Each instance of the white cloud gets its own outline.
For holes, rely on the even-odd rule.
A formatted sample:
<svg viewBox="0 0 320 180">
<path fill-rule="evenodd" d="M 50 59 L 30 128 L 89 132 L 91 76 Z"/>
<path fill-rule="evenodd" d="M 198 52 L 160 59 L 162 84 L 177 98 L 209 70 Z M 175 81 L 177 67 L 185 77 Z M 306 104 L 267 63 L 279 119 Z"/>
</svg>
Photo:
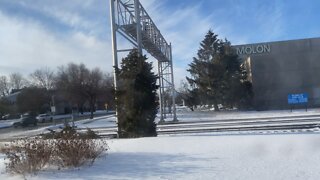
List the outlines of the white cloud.
<svg viewBox="0 0 320 180">
<path fill-rule="evenodd" d="M 268 41 L 273 41 L 280 38 L 283 34 L 284 30 L 283 13 L 283 5 L 280 1 L 276 1 L 273 5 L 266 7 L 262 7 L 265 8 L 258 11 L 259 12 L 256 19 L 258 24 L 259 24 L 261 30 L 265 36 L 264 38 Z"/>
<path fill-rule="evenodd" d="M 5 0 L 7 3 L 4 2 L 4 4 L 10 4 L 10 6 L 14 6 L 19 12 L 12 14 L 19 14 L 21 12 L 25 13 L 25 16 L 19 17 L 25 19 L 30 18 L 44 24 L 50 28 L 52 28 L 52 26 L 57 26 L 61 25 L 72 30 L 77 31 L 84 31 L 89 34 L 97 36 L 104 33 L 107 22 L 109 18 L 108 15 L 109 15 L 108 11 L 109 9 L 108 5 L 108 1 L 94 0 L 72 0 L 62 1 L 50 0 L 42 1 L 44 0 L 34 0 L 30 1 L 22 0 L 17 0 L 13 1 Z"/>
<path fill-rule="evenodd" d="M 47 30 L 35 21 L 30 20 L 24 21 L 16 18 L 10 17 L 0 12 L 0 20 L 1 24 L 0 33 L 0 66 L 1 74 L 8 74 L 14 72 L 20 72 L 26 75 L 39 68 L 45 66 L 52 67 L 56 67 L 60 65 L 64 65 L 71 62 L 79 63 L 83 63 L 90 67 L 100 67 L 103 71 L 112 71 L 111 47 L 110 42 L 103 41 L 93 36 L 88 35 L 79 31 L 74 33 L 68 33 L 58 36 Z"/>
</svg>

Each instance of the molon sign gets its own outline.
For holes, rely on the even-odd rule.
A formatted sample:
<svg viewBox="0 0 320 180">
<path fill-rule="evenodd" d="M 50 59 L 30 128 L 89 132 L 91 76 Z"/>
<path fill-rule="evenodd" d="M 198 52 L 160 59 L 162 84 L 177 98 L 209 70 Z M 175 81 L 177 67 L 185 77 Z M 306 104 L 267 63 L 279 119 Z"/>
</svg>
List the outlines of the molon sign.
<svg viewBox="0 0 320 180">
<path fill-rule="evenodd" d="M 269 53 L 271 52 L 271 48 L 269 44 L 262 44 L 260 45 L 251 45 L 236 47 L 236 51 L 238 55 L 242 55 L 247 54 L 245 55 L 256 54 Z"/>
</svg>

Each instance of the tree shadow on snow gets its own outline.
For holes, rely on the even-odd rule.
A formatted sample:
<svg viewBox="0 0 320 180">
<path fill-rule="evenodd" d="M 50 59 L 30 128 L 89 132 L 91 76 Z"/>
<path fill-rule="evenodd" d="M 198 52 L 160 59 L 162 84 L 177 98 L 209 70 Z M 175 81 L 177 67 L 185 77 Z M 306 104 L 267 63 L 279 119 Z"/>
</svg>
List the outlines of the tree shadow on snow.
<svg viewBox="0 0 320 180">
<path fill-rule="evenodd" d="M 183 176 L 197 172 L 198 172 L 209 167 L 201 167 L 202 162 L 209 160 L 205 158 L 201 158 L 186 156 L 182 154 L 172 155 L 173 154 L 151 153 L 123 153 L 111 152 L 105 157 L 96 160 L 92 166 L 88 167 L 80 167 L 79 169 L 55 171 L 47 172 L 43 172 L 39 174 L 38 178 L 53 179 L 67 178 L 68 179 L 143 179 L 155 177 L 170 177 L 174 176 L 176 177 L 181 175 Z"/>
<path fill-rule="evenodd" d="M 189 173 L 199 170 L 199 168 L 195 162 L 196 161 L 204 161 L 204 159 L 185 156 L 186 155 L 172 155 L 157 153 L 112 153 L 107 156 L 106 160 L 105 169 L 102 173 L 117 176 L 136 178 L 140 178 L 153 176 L 172 175 L 174 174 Z"/>
<path fill-rule="evenodd" d="M 198 163 L 194 163 L 197 161 L 206 161 L 205 159 L 192 157 L 181 155 L 176 155 L 156 153 L 118 153 L 114 152 L 109 154 L 104 158 L 100 159 L 91 167 L 87 169 L 83 169 L 76 175 L 79 177 L 85 179 L 103 179 L 107 177 L 111 178 L 130 179 L 141 179 L 151 177 L 155 177 L 166 176 L 183 174 L 183 175 L 194 172 L 198 172 L 200 167 Z"/>
</svg>

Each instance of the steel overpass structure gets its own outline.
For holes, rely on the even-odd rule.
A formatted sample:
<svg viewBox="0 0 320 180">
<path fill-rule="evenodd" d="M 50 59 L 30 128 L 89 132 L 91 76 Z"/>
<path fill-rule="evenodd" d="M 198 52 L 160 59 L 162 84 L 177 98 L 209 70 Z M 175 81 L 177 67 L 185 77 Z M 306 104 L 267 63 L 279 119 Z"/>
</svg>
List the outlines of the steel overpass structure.
<svg viewBox="0 0 320 180">
<path fill-rule="evenodd" d="M 175 102 L 175 92 L 173 71 L 172 58 L 172 46 L 165 39 L 153 21 L 139 1 L 140 0 L 110 0 L 110 6 L 111 28 L 112 39 L 113 61 L 114 68 L 118 68 L 118 53 L 129 51 L 133 49 L 119 49 L 118 47 L 117 38 L 119 35 L 123 37 L 135 47 L 142 56 L 144 50 L 153 56 L 158 61 L 159 91 L 160 115 L 160 122 L 164 122 L 165 119 L 172 118 L 173 121 L 177 121 Z M 114 72 L 114 84 L 116 90 L 117 88 L 117 76 Z"/>
</svg>

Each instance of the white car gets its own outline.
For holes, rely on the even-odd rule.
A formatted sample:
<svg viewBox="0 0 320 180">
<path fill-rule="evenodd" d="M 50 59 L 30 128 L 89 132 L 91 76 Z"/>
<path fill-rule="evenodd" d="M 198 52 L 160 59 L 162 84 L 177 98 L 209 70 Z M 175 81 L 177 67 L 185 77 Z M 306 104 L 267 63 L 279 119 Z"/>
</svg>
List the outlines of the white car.
<svg viewBox="0 0 320 180">
<path fill-rule="evenodd" d="M 48 114 L 39 114 L 36 118 L 38 121 L 39 122 L 43 123 L 46 122 L 52 122 L 53 118 L 53 116 Z"/>
</svg>

